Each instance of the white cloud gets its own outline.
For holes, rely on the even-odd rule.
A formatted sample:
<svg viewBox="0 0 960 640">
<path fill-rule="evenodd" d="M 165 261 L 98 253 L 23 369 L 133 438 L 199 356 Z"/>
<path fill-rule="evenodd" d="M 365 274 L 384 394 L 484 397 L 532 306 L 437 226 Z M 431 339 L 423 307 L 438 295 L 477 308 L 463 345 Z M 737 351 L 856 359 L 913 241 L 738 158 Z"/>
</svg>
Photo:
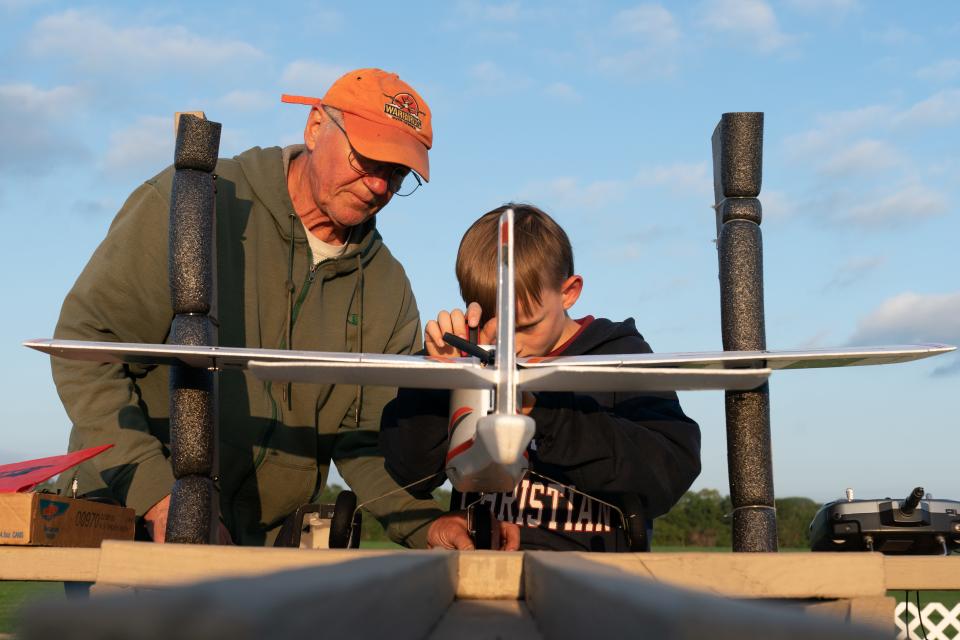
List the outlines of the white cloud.
<svg viewBox="0 0 960 640">
<path fill-rule="evenodd" d="M 660 4 L 644 4 L 636 7 L 619 12 L 613 19 L 614 30 L 618 33 L 636 36 L 651 45 L 662 46 L 676 42 L 680 36 L 680 31 L 672 14 Z"/>
<path fill-rule="evenodd" d="M 922 126 L 942 126 L 951 124 L 960 119 L 960 89 L 952 89 L 939 92 L 928 98 L 913 105 L 894 117 L 893 123 L 899 125 Z"/>
<path fill-rule="evenodd" d="M 873 256 L 869 257 L 864 257 L 852 258 L 838 268 L 831 279 L 822 287 L 826 291 L 834 289 L 845 289 L 869 276 L 873 272 L 884 265 L 887 261 L 886 256 Z"/>
<path fill-rule="evenodd" d="M 865 139 L 845 146 L 828 157 L 817 169 L 819 173 L 834 177 L 841 177 L 864 172 L 873 172 L 899 165 L 902 160 L 898 151 L 892 145 L 879 140 Z"/>
<path fill-rule="evenodd" d="M 520 8 L 519 3 L 514 2 L 498 4 L 494 4 L 472 0 L 460 0 L 456 6 L 457 11 L 465 18 L 469 21 L 475 21 L 479 20 L 504 23 L 516 21 L 520 15 Z"/>
<path fill-rule="evenodd" d="M 11 11 L 16 11 L 46 4 L 50 0 L 0 0 L 0 9 Z"/>
<path fill-rule="evenodd" d="M 468 75 L 473 79 L 472 88 L 478 93 L 490 95 L 500 94 L 508 91 L 521 89 L 529 86 L 530 81 L 521 76 L 509 73 L 492 61 L 483 61 L 475 64 L 468 71 Z"/>
<path fill-rule="evenodd" d="M 846 13 L 860 8 L 860 4 L 859 0 L 786 0 L 786 4 L 795 10 L 807 13 L 819 13 L 825 11 L 836 13 Z"/>
<path fill-rule="evenodd" d="M 103 169 L 110 175 L 121 177 L 151 175 L 157 173 L 172 162 L 174 145 L 173 117 L 143 116 L 134 123 L 111 134 L 109 140 L 109 146 L 102 163 Z"/>
<path fill-rule="evenodd" d="M 935 377 L 945 377 L 949 376 L 960 375 L 960 354 L 954 353 L 944 357 L 945 362 L 936 368 L 931 374 Z"/>
<path fill-rule="evenodd" d="M 44 17 L 36 24 L 28 41 L 29 50 L 36 55 L 57 56 L 87 69 L 115 71 L 119 67 L 141 71 L 148 71 L 175 66 L 182 72 L 205 71 L 227 63 L 233 65 L 262 57 L 262 53 L 250 44 L 237 40 L 219 40 L 198 35 L 181 26 L 163 26 L 147 25 L 119 26 L 111 24 L 91 11 L 71 9 L 61 13 Z"/>
<path fill-rule="evenodd" d="M 551 206 L 561 206 L 565 208 L 580 209 L 587 211 L 597 211 L 602 210 L 611 204 L 620 201 L 629 189 L 629 182 L 622 180 L 601 180 L 583 183 L 574 177 L 559 177 L 552 180 L 528 184 L 521 189 L 521 200 L 551 203 Z"/>
<path fill-rule="evenodd" d="M 939 215 L 948 209 L 948 200 L 943 194 L 914 183 L 888 195 L 852 206 L 848 212 L 839 214 L 842 220 L 865 226 L 894 226 Z"/>
<path fill-rule="evenodd" d="M 773 10 L 765 0 L 708 0 L 703 3 L 700 24 L 707 29 L 741 40 L 750 48 L 755 48 L 763 52 L 771 52 L 782 49 L 792 44 L 797 38 L 782 31 Z"/>
<path fill-rule="evenodd" d="M 766 221 L 787 219 L 793 216 L 797 209 L 796 205 L 784 192 L 776 190 L 763 190 L 759 197 L 761 202 L 763 219 Z"/>
<path fill-rule="evenodd" d="M 943 294 L 922 294 L 906 292 L 886 300 L 877 308 L 859 321 L 855 333 L 849 340 L 849 344 L 906 343 L 938 342 L 954 344 L 960 343 L 960 324 L 957 320 L 960 316 L 960 292 Z"/>
<path fill-rule="evenodd" d="M 912 43 L 917 43 L 923 40 L 915 34 L 900 27 L 893 26 L 884 30 L 865 34 L 865 39 L 887 45 L 895 46 Z"/>
<path fill-rule="evenodd" d="M 117 209 L 116 203 L 110 198 L 104 197 L 102 198 L 96 198 L 92 199 L 88 198 L 79 199 L 73 203 L 72 210 L 81 216 L 93 218 L 115 213 Z"/>
<path fill-rule="evenodd" d="M 548 96 L 562 100 L 575 102 L 582 99 L 579 93 L 571 85 L 561 82 L 556 82 L 549 85 L 544 89 Z"/>
<path fill-rule="evenodd" d="M 289 63 L 282 72 L 280 80 L 284 93 L 297 94 L 318 97 L 324 95 L 331 84 L 345 74 L 349 69 L 341 66 L 317 61 L 300 59 Z"/>
<path fill-rule="evenodd" d="M 864 107 L 823 114 L 817 118 L 822 127 L 831 132 L 840 133 L 849 133 L 884 122 L 890 116 L 893 108 L 883 105 L 869 105 Z"/>
<path fill-rule="evenodd" d="M 817 127 L 784 138 L 785 153 L 793 160 L 808 165 L 813 164 L 819 173 L 830 175 L 847 175 L 854 172 L 875 171 L 900 165 L 903 161 L 901 154 L 889 143 L 873 137 L 855 142 L 850 141 L 854 136 L 868 130 L 875 135 L 879 132 L 895 133 L 922 127 L 946 127 L 960 121 L 960 89 L 948 89 L 936 93 L 925 99 L 903 108 L 886 105 L 871 105 L 860 108 L 822 114 L 816 118 Z"/>
<path fill-rule="evenodd" d="M 600 210 L 622 200 L 629 194 L 638 189 L 658 187 L 708 202 L 712 199 L 712 180 L 706 163 L 675 163 L 673 164 L 641 168 L 632 178 L 599 180 L 582 182 L 577 177 L 565 176 L 542 182 L 531 183 L 521 190 L 523 197 L 535 202 L 542 201 L 590 211 Z"/>
<path fill-rule="evenodd" d="M 84 102 L 85 97 L 82 91 L 72 86 L 60 86 L 44 89 L 32 84 L 21 83 L 0 85 L 0 140 L 4 141 L 0 155 L 0 168 L 9 173 L 36 175 L 45 173 L 57 165 L 67 164 L 86 158 L 88 153 L 86 149 L 75 137 L 75 132 L 66 126 L 61 116 L 65 108 L 75 109 Z"/>
<path fill-rule="evenodd" d="M 272 97 L 264 92 L 255 90 L 234 90 L 226 94 L 216 101 L 221 107 L 237 111 L 256 111 L 263 110 L 269 107 L 274 100 L 279 100 L 279 96 Z"/>
<path fill-rule="evenodd" d="M 858 11 L 861 7 L 859 0 L 786 0 L 785 4 L 793 10 L 799 13 L 815 16 L 820 19 L 833 23 L 839 22 L 851 12 Z"/>
<path fill-rule="evenodd" d="M 948 82 L 960 76 L 960 59 L 954 58 L 941 60 L 917 70 L 916 75 L 923 79 L 941 82 Z"/>
<path fill-rule="evenodd" d="M 311 28 L 326 32 L 333 32 L 343 27 L 344 21 L 344 16 L 340 11 L 325 7 L 319 6 L 308 10 L 304 22 L 310 25 Z"/>
<path fill-rule="evenodd" d="M 838 140 L 846 139 L 866 129 L 889 123 L 895 111 L 891 107 L 880 105 L 871 105 L 861 108 L 827 113 L 817 116 L 817 127 L 802 133 L 789 136 L 785 139 L 785 145 L 790 155 L 803 156 L 825 153 Z"/>
<path fill-rule="evenodd" d="M 26 114 L 31 114 L 35 117 L 40 116 L 49 116 L 63 112 L 63 109 L 69 105 L 75 105 L 78 99 L 82 97 L 82 93 L 79 88 L 72 86 L 58 86 L 51 89 L 42 89 L 34 85 L 26 83 L 0 85 L 0 102 L 5 110 L 16 110 Z"/>
<path fill-rule="evenodd" d="M 679 55 L 680 30 L 672 14 L 659 4 L 643 4 L 619 12 L 611 20 L 608 28 L 596 36 L 595 64 L 601 72 L 628 78 L 670 77 L 678 71 L 677 59 Z M 610 46 L 619 46 L 622 41 L 629 42 L 628 49 L 610 52 Z M 611 39 L 611 35 L 621 37 Z"/>
<path fill-rule="evenodd" d="M 698 163 L 677 163 L 642 169 L 637 173 L 635 182 L 641 186 L 654 185 L 663 186 L 677 192 L 690 193 L 701 196 L 707 201 L 712 200 L 713 185 L 712 170 L 705 161 Z"/>
<path fill-rule="evenodd" d="M 669 77 L 677 74 L 678 66 L 669 53 L 669 49 L 659 49 L 655 47 L 650 47 L 621 52 L 613 55 L 606 55 L 598 57 L 597 64 L 599 70 L 605 73 L 630 78 Z"/>
</svg>

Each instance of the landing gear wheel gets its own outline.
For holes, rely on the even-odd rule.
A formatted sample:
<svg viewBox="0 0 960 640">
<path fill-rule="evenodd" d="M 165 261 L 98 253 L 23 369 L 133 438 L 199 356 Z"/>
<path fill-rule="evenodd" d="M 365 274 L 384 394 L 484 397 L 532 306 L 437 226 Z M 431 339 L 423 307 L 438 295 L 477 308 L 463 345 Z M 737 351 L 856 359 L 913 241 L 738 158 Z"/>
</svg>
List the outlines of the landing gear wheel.
<svg viewBox="0 0 960 640">
<path fill-rule="evenodd" d="M 329 537 L 329 548 L 359 548 L 361 514 L 357 509 L 357 499 L 356 494 L 348 490 L 343 490 L 337 497 L 334 508 Z"/>
<path fill-rule="evenodd" d="M 489 505 L 485 503 L 478 503 L 469 507 L 467 512 L 468 528 L 474 543 L 475 549 L 480 550 L 487 550 L 492 549 L 492 516 Z"/>
<path fill-rule="evenodd" d="M 652 530 L 648 529 L 647 521 L 644 515 L 644 507 L 638 494 L 621 494 L 620 501 L 622 508 L 621 515 L 628 540 L 629 550 L 633 552 L 649 552 Z"/>
<path fill-rule="evenodd" d="M 629 547 L 632 552 L 650 552 L 649 536 L 646 523 L 642 517 L 635 515 L 626 517 L 627 527 L 627 533 L 629 541 Z"/>
</svg>

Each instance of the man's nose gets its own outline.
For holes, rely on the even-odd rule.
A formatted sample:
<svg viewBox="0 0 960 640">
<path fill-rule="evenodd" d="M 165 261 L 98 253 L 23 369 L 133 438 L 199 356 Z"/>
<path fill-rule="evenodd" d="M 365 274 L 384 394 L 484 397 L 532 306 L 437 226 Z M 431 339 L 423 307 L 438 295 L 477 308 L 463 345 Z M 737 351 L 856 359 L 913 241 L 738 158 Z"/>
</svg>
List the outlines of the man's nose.
<svg viewBox="0 0 960 640">
<path fill-rule="evenodd" d="M 363 177 L 363 182 L 368 189 L 377 196 L 384 196 L 388 191 L 389 186 L 387 180 L 375 174 L 368 174 Z"/>
</svg>

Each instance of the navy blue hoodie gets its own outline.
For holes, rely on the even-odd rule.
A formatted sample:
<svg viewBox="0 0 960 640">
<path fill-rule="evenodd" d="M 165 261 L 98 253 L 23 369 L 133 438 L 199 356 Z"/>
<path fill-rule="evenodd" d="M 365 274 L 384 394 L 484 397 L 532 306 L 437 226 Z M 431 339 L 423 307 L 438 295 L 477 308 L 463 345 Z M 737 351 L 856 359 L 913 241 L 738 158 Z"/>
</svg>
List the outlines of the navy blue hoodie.
<svg viewBox="0 0 960 640">
<path fill-rule="evenodd" d="M 627 544 L 619 513 L 602 502 L 622 506 L 626 494 L 638 495 L 645 517 L 651 519 L 667 512 L 685 492 L 700 472 L 700 433 L 697 424 L 683 413 L 675 392 L 612 393 L 539 392 L 531 415 L 537 427 L 530 448 L 530 470 L 513 493 L 483 495 L 497 519 L 512 521 L 521 527 L 521 549 L 627 551 Z M 417 488 L 428 491 L 445 481 L 443 470 L 447 449 L 449 392 L 400 389 L 396 400 L 384 410 L 380 441 L 388 471 L 403 485 L 434 474 L 436 478 Z M 577 321 L 582 328 L 570 341 L 549 355 L 596 355 L 648 353 L 652 350 L 636 329 L 632 318 L 620 323 L 589 317 Z M 457 511 L 479 497 L 472 494 L 462 495 L 455 491 L 450 508 Z"/>
</svg>

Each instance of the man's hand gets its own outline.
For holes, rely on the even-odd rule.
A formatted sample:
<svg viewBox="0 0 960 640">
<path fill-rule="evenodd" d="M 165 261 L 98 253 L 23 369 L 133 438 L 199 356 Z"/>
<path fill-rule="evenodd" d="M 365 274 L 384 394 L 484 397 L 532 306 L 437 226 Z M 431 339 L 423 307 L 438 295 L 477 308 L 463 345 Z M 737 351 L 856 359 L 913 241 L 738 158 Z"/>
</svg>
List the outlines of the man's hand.
<svg viewBox="0 0 960 640">
<path fill-rule="evenodd" d="M 428 549 L 474 550 L 475 546 L 467 528 L 466 511 L 458 511 L 439 516 L 431 525 L 428 531 Z M 520 542 L 520 536 L 519 527 L 514 524 L 493 519 L 492 546 L 494 550 L 513 551 L 519 550 Z"/>
<path fill-rule="evenodd" d="M 159 543 L 163 543 L 165 538 L 170 500 L 171 496 L 168 495 L 151 507 L 143 516 L 145 528 L 153 541 Z"/>
<path fill-rule="evenodd" d="M 451 333 L 466 340 L 468 339 L 468 330 L 479 326 L 482 314 L 482 310 L 479 304 L 471 301 L 465 312 L 459 309 L 455 309 L 451 311 L 441 311 L 436 320 L 429 321 L 425 328 L 425 345 L 429 355 L 434 356 L 456 357 L 462 355 L 456 348 L 446 344 L 443 340 L 443 333 Z M 496 321 L 490 320 L 479 331 L 478 344 L 494 344 L 496 336 Z"/>
<path fill-rule="evenodd" d="M 167 495 L 147 511 L 143 516 L 145 528 L 153 541 L 159 543 L 165 542 L 165 535 L 167 524 L 170 501 L 171 496 Z M 218 522 L 217 540 L 217 544 L 224 545 L 232 545 L 233 543 L 230 533 L 223 522 Z"/>
</svg>

